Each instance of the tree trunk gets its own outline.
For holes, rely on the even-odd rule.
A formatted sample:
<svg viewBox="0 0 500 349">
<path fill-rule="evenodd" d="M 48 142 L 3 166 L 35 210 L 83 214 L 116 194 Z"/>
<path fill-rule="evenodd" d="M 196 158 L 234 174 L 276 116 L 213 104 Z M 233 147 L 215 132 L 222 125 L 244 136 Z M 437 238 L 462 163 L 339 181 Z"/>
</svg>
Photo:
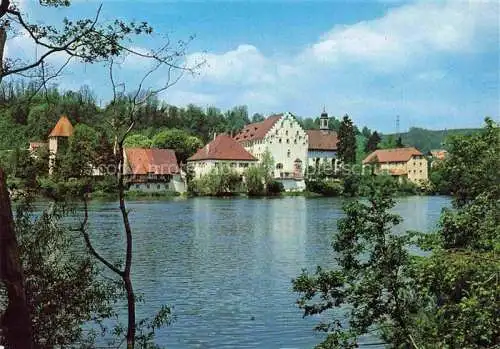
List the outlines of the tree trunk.
<svg viewBox="0 0 500 349">
<path fill-rule="evenodd" d="M 7 348 L 25 348 L 27 349 L 32 348 L 32 333 L 30 316 L 26 301 L 24 282 L 24 278 L 15 231 L 9 196 L 6 185 L 4 172 L 0 168 L 0 280 L 4 285 L 7 291 L 8 301 L 8 306 L 0 322 L 7 344 Z"/>
<path fill-rule="evenodd" d="M 119 204 L 126 234 L 126 257 L 124 271 L 122 277 L 127 295 L 128 313 L 127 347 L 127 349 L 134 349 L 135 345 L 136 322 L 135 321 L 135 296 L 132 283 L 130 277 L 132 262 L 132 249 L 133 247 L 132 232 L 125 203 L 124 184 L 124 168 L 123 145 L 123 140 L 118 143 L 118 147 L 116 155 L 118 160 L 118 182 Z"/>
</svg>

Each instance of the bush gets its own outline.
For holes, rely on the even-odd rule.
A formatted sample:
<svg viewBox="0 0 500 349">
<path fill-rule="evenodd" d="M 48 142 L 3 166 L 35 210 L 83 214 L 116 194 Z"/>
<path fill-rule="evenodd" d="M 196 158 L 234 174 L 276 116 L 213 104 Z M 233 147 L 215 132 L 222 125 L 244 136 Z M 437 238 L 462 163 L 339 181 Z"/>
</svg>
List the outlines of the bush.
<svg viewBox="0 0 500 349">
<path fill-rule="evenodd" d="M 192 181 L 193 193 L 201 195 L 216 196 L 231 195 L 241 190 L 241 177 L 235 170 L 226 166 L 221 166 L 213 168 L 208 174 Z"/>
<path fill-rule="evenodd" d="M 284 192 L 284 187 L 282 183 L 274 180 L 267 184 L 266 189 L 267 193 L 270 195 L 275 195 Z"/>
<path fill-rule="evenodd" d="M 361 176 L 355 173 L 348 173 L 343 176 L 342 181 L 342 192 L 344 196 L 354 197 L 355 196 L 359 195 L 360 191 L 360 185 L 362 178 Z"/>
<path fill-rule="evenodd" d="M 248 168 L 245 172 L 245 179 L 247 190 L 249 196 L 260 196 L 265 194 L 264 177 L 262 170 L 258 167 L 253 166 Z"/>
<path fill-rule="evenodd" d="M 339 196 L 342 192 L 342 184 L 338 181 L 330 179 L 325 179 L 321 180 L 312 180 L 306 182 L 306 187 L 309 192 L 317 193 L 326 196 Z"/>
<path fill-rule="evenodd" d="M 92 192 L 101 192 L 106 194 L 117 193 L 118 191 L 118 187 L 117 178 L 114 176 L 105 176 L 95 182 L 92 189 Z"/>
</svg>

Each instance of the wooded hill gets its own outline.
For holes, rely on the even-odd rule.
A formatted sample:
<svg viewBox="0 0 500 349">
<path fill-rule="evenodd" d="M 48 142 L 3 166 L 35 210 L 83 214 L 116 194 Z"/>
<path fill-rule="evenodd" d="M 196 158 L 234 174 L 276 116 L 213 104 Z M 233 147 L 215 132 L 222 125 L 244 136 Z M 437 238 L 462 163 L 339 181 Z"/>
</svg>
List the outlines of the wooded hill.
<svg viewBox="0 0 500 349">
<path fill-rule="evenodd" d="M 458 129 L 436 130 L 432 130 L 416 127 L 411 127 L 409 131 L 401 134 L 402 142 L 405 145 L 415 146 L 415 147 L 423 152 L 427 152 L 433 149 L 447 149 L 445 140 L 448 136 L 457 135 L 468 135 L 480 131 L 480 129 Z M 387 141 L 391 137 L 396 140 L 398 136 L 397 134 L 388 134 L 382 136 L 382 141 Z"/>
</svg>

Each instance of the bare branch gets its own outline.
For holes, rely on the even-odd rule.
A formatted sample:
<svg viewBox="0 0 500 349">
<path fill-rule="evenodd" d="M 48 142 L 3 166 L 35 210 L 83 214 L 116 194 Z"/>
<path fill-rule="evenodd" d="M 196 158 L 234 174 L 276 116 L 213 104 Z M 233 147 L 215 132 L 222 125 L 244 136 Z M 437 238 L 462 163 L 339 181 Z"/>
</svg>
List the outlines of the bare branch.
<svg viewBox="0 0 500 349">
<path fill-rule="evenodd" d="M 83 199 L 84 209 L 84 218 L 80 225 L 79 230 L 82 234 L 84 238 L 86 246 L 92 255 L 101 262 L 112 271 L 123 278 L 124 272 L 120 270 L 108 261 L 97 252 L 93 246 L 91 242 L 90 237 L 86 228 L 88 221 L 88 205 L 86 197 L 84 195 Z"/>
</svg>

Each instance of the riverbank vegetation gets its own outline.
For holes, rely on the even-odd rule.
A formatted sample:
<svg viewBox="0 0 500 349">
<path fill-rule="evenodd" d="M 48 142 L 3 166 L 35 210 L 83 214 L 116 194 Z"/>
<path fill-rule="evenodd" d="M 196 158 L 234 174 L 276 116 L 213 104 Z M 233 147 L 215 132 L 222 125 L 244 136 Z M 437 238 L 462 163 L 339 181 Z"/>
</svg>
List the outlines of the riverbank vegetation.
<svg viewBox="0 0 500 349">
<path fill-rule="evenodd" d="M 492 348 L 500 343 L 500 320 L 498 316 L 500 284 L 500 236 L 498 228 L 500 224 L 499 204 L 500 132 L 492 120 L 486 118 L 486 128 L 481 132 L 467 136 L 450 137 L 450 156 L 442 163 L 441 173 L 453 195 L 453 208 L 443 210 L 437 230 L 432 232 L 410 232 L 395 235 L 392 228 L 401 222 L 401 217 L 391 212 L 395 204 L 393 197 L 396 188 L 390 183 L 369 183 L 368 201 L 350 201 L 343 206 L 346 216 L 338 222 L 338 233 L 333 236 L 333 248 L 338 269 L 330 270 L 319 267 L 313 273 L 305 271 L 293 281 L 294 290 L 300 294 L 297 303 L 306 316 L 321 314 L 324 321 L 316 326 L 316 330 L 326 333 L 324 341 L 316 348 L 357 348 L 360 337 L 374 333 L 384 346 L 398 348 Z M 418 249 L 427 253 L 417 253 Z"/>
</svg>

